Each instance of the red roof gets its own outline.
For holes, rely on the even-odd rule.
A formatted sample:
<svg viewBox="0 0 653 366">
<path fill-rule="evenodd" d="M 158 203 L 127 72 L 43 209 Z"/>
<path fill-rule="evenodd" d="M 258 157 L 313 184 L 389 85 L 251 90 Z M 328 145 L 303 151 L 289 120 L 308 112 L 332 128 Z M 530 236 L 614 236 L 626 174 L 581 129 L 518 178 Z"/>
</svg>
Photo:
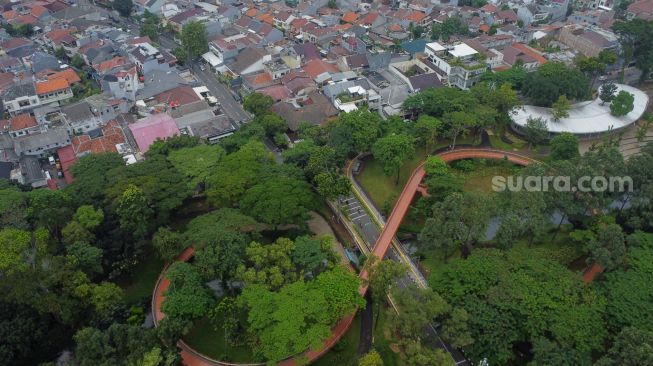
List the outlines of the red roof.
<svg viewBox="0 0 653 366">
<path fill-rule="evenodd" d="M 73 182 L 73 177 L 70 171 L 70 167 L 78 160 L 74 152 L 72 144 L 64 147 L 57 150 L 57 154 L 60 160 L 61 167 L 63 172 L 65 181 L 69 184 Z"/>
<path fill-rule="evenodd" d="M 93 65 L 93 67 L 98 73 L 102 74 L 118 66 L 123 65 L 127 63 L 127 60 L 123 57 L 118 56 L 103 62 L 99 64 Z"/>
<path fill-rule="evenodd" d="M 37 94 L 40 95 L 62 90 L 66 89 L 70 87 L 70 85 L 67 79 L 63 77 L 59 77 L 61 78 L 57 78 L 41 82 L 37 82 L 35 85 Z"/>
<path fill-rule="evenodd" d="M 312 59 L 306 63 L 303 67 L 304 71 L 314 80 L 320 75 L 326 72 L 333 73 L 338 72 L 337 66 L 325 62 L 320 59 Z"/>
<path fill-rule="evenodd" d="M 11 118 L 10 123 L 10 131 L 17 131 L 32 127 L 34 127 L 38 125 L 35 117 L 27 113 L 24 113 Z"/>
<path fill-rule="evenodd" d="M 406 18 L 407 19 L 410 21 L 418 23 L 422 21 L 426 16 L 426 14 L 422 12 L 414 11 L 410 13 Z"/>
<path fill-rule="evenodd" d="M 89 152 L 96 154 L 106 152 L 117 152 L 116 144 L 121 144 L 126 142 L 124 133 L 118 122 L 116 120 L 112 120 L 102 128 L 102 136 L 92 139 L 89 135 L 83 134 L 85 135 L 74 136 L 72 139 L 72 144 L 75 154 L 78 155 Z"/>
<path fill-rule="evenodd" d="M 358 14 L 350 11 L 350 12 L 345 13 L 342 18 L 342 21 L 348 23 L 354 23 L 358 18 Z"/>
<path fill-rule="evenodd" d="M 358 22 L 362 25 L 371 25 L 376 21 L 379 16 L 379 14 L 375 12 L 370 12 L 372 13 L 369 13 L 363 18 Z"/>
<path fill-rule="evenodd" d="M 46 79 L 51 80 L 59 78 L 63 78 L 68 81 L 70 85 L 81 82 L 81 80 L 77 73 L 71 68 L 68 68 L 63 71 L 57 72 L 48 76 Z"/>
<path fill-rule="evenodd" d="M 173 104 L 179 106 L 189 104 L 199 101 L 200 97 L 195 92 L 192 87 L 183 85 L 185 86 L 180 86 L 161 93 L 153 97 L 160 103 Z"/>
<path fill-rule="evenodd" d="M 532 57 L 541 65 L 547 62 L 547 59 L 543 57 L 540 53 L 536 51 L 524 44 L 519 43 L 515 43 L 511 46 Z"/>
<path fill-rule="evenodd" d="M 291 98 L 293 94 L 289 89 L 282 85 L 273 85 L 258 90 L 258 92 L 269 96 L 276 102 Z"/>
</svg>

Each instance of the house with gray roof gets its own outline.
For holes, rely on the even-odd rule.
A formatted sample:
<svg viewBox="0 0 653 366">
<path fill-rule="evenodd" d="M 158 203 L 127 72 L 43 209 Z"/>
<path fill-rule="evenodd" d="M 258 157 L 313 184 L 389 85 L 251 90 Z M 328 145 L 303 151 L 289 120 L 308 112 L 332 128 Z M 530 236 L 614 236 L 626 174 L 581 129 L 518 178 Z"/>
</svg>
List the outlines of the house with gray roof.
<svg viewBox="0 0 653 366">
<path fill-rule="evenodd" d="M 13 139 L 15 152 L 19 156 L 28 156 L 43 157 L 59 148 L 70 144 L 71 142 L 67 129 L 50 129 L 43 133 L 31 134 Z"/>
<path fill-rule="evenodd" d="M 32 109 L 39 106 L 40 102 L 34 84 L 30 81 L 25 83 L 12 85 L 4 92 L 2 99 L 4 107 L 10 114 L 15 115 Z"/>
</svg>

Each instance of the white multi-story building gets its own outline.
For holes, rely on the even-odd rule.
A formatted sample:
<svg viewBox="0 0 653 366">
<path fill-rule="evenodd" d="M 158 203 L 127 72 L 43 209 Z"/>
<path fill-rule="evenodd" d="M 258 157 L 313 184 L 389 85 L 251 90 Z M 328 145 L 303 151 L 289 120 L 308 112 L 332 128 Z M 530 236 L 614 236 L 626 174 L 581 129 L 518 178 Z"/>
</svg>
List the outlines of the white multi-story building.
<svg viewBox="0 0 653 366">
<path fill-rule="evenodd" d="M 480 80 L 480 76 L 488 69 L 488 64 L 486 61 L 486 55 L 480 53 L 465 43 L 459 43 L 448 45 L 444 45 L 437 42 L 433 42 L 426 45 L 425 52 L 428 58 L 438 69 L 436 72 L 443 73 L 447 80 L 450 86 L 455 86 L 461 89 L 468 89 L 474 85 Z"/>
</svg>

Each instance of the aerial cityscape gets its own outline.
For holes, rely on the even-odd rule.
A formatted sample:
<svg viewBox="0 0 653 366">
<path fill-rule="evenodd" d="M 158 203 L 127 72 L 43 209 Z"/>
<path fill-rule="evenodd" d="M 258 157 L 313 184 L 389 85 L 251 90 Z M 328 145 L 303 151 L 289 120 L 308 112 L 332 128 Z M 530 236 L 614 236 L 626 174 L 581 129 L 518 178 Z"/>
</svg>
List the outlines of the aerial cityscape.
<svg viewBox="0 0 653 366">
<path fill-rule="evenodd" d="M 653 0 L 4 0 L 0 20 L 0 293 L 0 365 L 71 366 L 404 366 L 653 366 L 653 81 Z"/>
</svg>

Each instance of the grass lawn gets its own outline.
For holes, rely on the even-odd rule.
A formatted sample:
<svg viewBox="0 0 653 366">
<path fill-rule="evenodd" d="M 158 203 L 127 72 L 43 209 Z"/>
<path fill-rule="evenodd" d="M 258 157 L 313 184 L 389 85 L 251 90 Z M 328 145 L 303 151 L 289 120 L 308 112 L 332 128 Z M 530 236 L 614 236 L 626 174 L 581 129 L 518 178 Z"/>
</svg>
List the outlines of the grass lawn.
<svg viewBox="0 0 653 366">
<path fill-rule="evenodd" d="M 118 283 L 125 291 L 125 301 L 129 304 L 139 304 L 150 298 L 156 281 L 160 273 L 164 266 L 164 262 L 154 254 L 152 254 L 139 263 L 134 269 L 131 277 L 123 280 L 119 280 Z"/>
<path fill-rule="evenodd" d="M 311 365 L 318 366 L 354 366 L 358 364 L 358 357 L 357 352 L 360 339 L 360 329 L 361 323 L 359 314 L 354 319 L 349 329 L 337 344 L 327 353 Z"/>
<path fill-rule="evenodd" d="M 224 334 L 222 330 L 215 330 L 207 317 L 196 321 L 190 332 L 183 338 L 186 343 L 197 351 L 211 358 L 222 361 L 245 362 L 253 362 L 253 357 L 252 350 L 246 345 L 233 347 L 224 341 Z"/>
<path fill-rule="evenodd" d="M 490 142 L 492 147 L 508 151 L 515 151 L 523 149 L 528 145 L 526 142 L 520 139 L 516 136 L 512 134 L 506 133 L 506 135 L 514 144 L 509 144 L 503 141 L 499 135 L 490 135 Z"/>
<path fill-rule="evenodd" d="M 496 163 L 488 160 L 485 164 L 475 164 L 473 171 L 466 172 L 455 169 L 452 171 L 463 181 L 463 190 L 466 192 L 474 191 L 486 193 L 493 193 L 492 186 L 492 178 L 495 176 L 503 176 L 514 175 L 519 171 L 519 167 L 508 163 Z"/>
<path fill-rule="evenodd" d="M 395 343 L 397 339 L 393 339 L 392 334 L 387 323 L 389 312 L 393 311 L 393 309 L 381 306 L 378 322 L 375 327 L 374 332 L 374 342 L 373 347 L 381 356 L 384 362 L 384 366 L 394 366 L 401 365 L 402 361 L 399 353 L 397 353 L 391 348 L 391 344 Z M 374 315 L 376 318 L 376 313 Z"/>
<path fill-rule="evenodd" d="M 400 169 L 399 180 L 397 185 L 395 175 L 389 176 L 384 173 L 382 165 L 373 158 L 369 158 L 364 161 L 363 168 L 360 173 L 356 178 L 376 207 L 383 211 L 384 206 L 392 207 L 400 194 L 405 184 L 415 168 L 425 160 L 429 150 L 433 151 L 448 146 L 450 142 L 443 142 L 438 144 L 430 149 L 423 147 L 417 147 L 413 156 L 404 163 Z M 457 144 L 471 144 L 478 143 L 477 139 L 471 135 L 463 138 L 458 138 Z"/>
<path fill-rule="evenodd" d="M 403 188 L 403 187 L 415 168 L 425 160 L 427 153 L 425 148 L 420 147 L 415 150 L 415 154 L 408 160 L 404 164 L 400 170 L 399 183 L 395 184 L 396 176 L 389 176 L 384 173 L 382 165 L 373 158 L 366 159 L 360 174 L 356 177 L 359 183 L 373 202 L 377 208 L 382 209 L 384 205 L 391 199 L 393 205 Z"/>
</svg>

